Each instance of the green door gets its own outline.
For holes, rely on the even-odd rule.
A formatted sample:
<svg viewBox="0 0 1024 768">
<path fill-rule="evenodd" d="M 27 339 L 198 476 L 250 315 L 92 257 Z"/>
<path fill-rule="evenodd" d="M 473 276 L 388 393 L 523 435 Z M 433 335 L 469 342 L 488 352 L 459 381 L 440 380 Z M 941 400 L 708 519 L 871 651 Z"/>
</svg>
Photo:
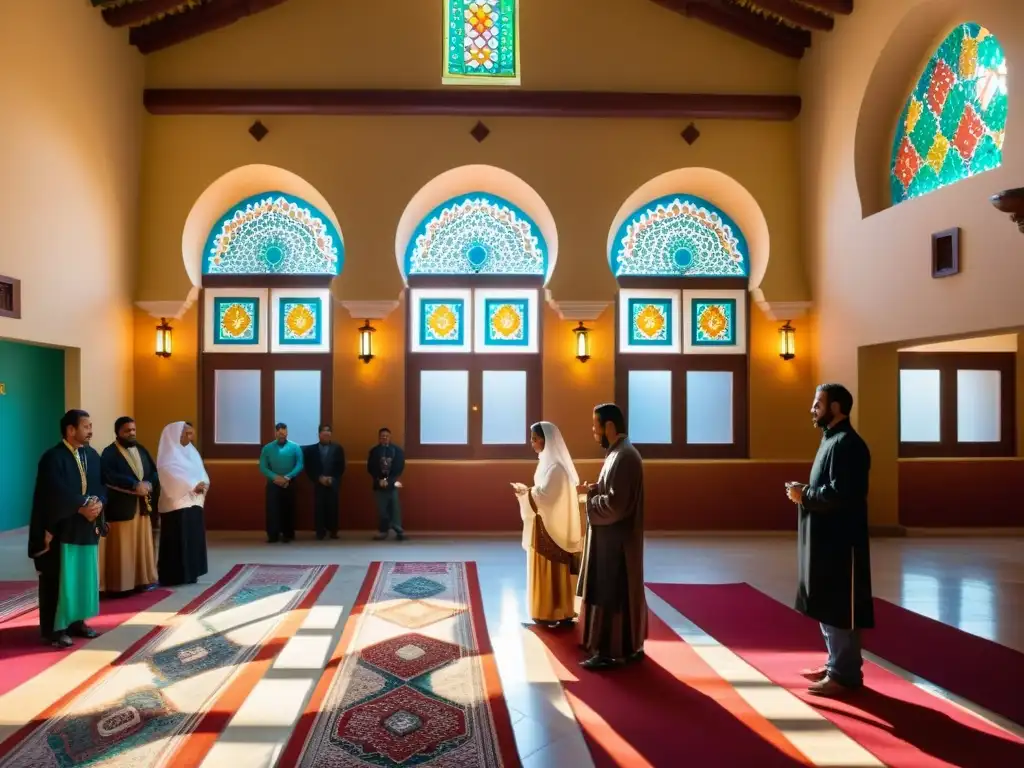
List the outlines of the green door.
<svg viewBox="0 0 1024 768">
<path fill-rule="evenodd" d="M 0 340 L 0 380 L 5 394 L 0 394 L 0 490 L 0 532 L 27 526 L 29 520 L 37 463 L 42 452 L 59 441 L 59 421 L 65 410 L 64 350 Z"/>
</svg>

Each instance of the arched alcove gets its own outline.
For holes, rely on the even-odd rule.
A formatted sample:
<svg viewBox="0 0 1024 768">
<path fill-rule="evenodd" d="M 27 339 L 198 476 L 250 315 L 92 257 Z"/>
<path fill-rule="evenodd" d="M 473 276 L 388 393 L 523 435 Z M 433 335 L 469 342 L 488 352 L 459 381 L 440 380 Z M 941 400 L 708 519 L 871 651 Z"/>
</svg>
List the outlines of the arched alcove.
<svg viewBox="0 0 1024 768">
<path fill-rule="evenodd" d="M 609 231 L 607 244 L 608 262 L 614 274 L 616 261 L 623 246 L 622 239 L 629 236 L 631 222 L 639 223 L 642 215 L 674 217 L 681 222 L 688 220 L 698 223 L 703 215 L 707 217 L 706 236 L 720 242 L 719 254 L 733 263 L 733 267 L 721 272 L 717 276 L 747 277 L 750 290 L 758 287 L 767 269 L 770 255 L 770 237 L 767 222 L 759 205 L 748 190 L 728 175 L 710 168 L 683 168 L 664 173 L 641 186 L 625 200 L 613 220 Z M 679 208 L 675 215 L 673 205 Z"/>
<path fill-rule="evenodd" d="M 960 102 L 990 102 L 990 98 L 973 90 L 979 86 L 977 49 L 995 47 L 1005 66 L 1000 40 L 1000 19 L 964 18 L 964 7 L 952 0 L 935 0 L 914 6 L 892 30 L 874 66 L 863 95 L 856 125 L 854 163 L 863 219 L 914 197 L 920 196 L 994 168 L 1001 163 L 1002 136 L 998 136 L 999 151 L 977 154 L 985 136 L 975 136 L 962 155 L 957 148 L 958 141 L 976 132 L 977 126 L 961 125 L 966 109 L 960 109 Z M 1007 114 L 998 119 L 1001 131 L 1005 130 Z M 987 62 L 992 52 L 981 51 Z M 984 134 L 990 133 L 983 119 Z M 965 47 L 967 55 L 960 59 Z M 969 167 L 976 160 L 976 168 Z"/>
<path fill-rule="evenodd" d="M 238 217 L 238 225 L 246 225 L 246 208 L 255 216 L 260 213 L 286 221 L 291 216 L 295 223 L 294 234 L 324 254 L 335 251 L 339 259 L 336 274 L 340 271 L 343 249 L 342 233 L 337 217 L 329 204 L 318 190 L 298 175 L 274 166 L 255 164 L 237 168 L 221 176 L 208 186 L 192 206 L 184 225 L 182 237 L 182 258 L 189 278 L 194 286 L 201 286 L 203 277 L 209 271 L 204 264 L 211 248 L 215 248 L 217 237 L 225 235 L 224 226 Z"/>
<path fill-rule="evenodd" d="M 491 229 L 492 236 L 508 238 L 545 266 L 542 275 L 546 284 L 554 270 L 558 252 L 558 235 L 553 217 L 547 205 L 533 188 L 517 176 L 500 168 L 484 165 L 471 165 L 452 169 L 434 178 L 416 193 L 405 208 L 396 230 L 395 257 L 403 279 L 408 282 L 408 261 L 429 246 L 423 239 L 442 225 L 442 218 L 449 233 L 456 231 L 448 226 L 457 216 L 464 224 L 464 231 L 459 238 L 461 244 L 467 246 L 467 252 L 458 252 L 457 257 L 473 261 L 468 251 L 474 244 L 462 241 L 487 221 L 499 226 Z M 485 254 L 475 252 L 478 265 Z M 448 275 L 463 272 L 453 266 Z"/>
</svg>

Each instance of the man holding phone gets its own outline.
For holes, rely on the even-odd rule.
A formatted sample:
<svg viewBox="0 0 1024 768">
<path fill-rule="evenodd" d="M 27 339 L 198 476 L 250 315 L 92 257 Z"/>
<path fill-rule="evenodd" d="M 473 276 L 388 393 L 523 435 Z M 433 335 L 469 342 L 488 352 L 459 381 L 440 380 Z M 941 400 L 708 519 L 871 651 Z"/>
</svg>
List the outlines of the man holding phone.
<svg viewBox="0 0 1024 768">
<path fill-rule="evenodd" d="M 73 645 L 72 637 L 94 639 L 99 634 L 84 623 L 86 619 L 98 615 L 99 579 L 97 546 L 107 526 L 103 514 L 106 496 L 101 476 L 100 455 L 88 445 L 92 437 L 92 424 L 88 412 L 71 409 L 60 421 L 62 441 L 44 453 L 39 463 L 30 524 L 28 554 L 34 561 L 39 578 L 40 629 L 44 642 L 63 649 Z"/>
<path fill-rule="evenodd" d="M 807 484 L 796 482 L 786 483 L 786 496 L 799 507 L 798 539 L 799 575 L 796 609 L 819 622 L 828 654 L 826 663 L 820 667 L 800 673 L 811 682 L 809 693 L 820 696 L 839 697 L 863 686 L 860 630 L 874 626 L 870 565 L 867 499 L 871 451 L 849 422 L 853 401 L 852 394 L 840 384 L 823 384 L 817 388 L 811 411 L 813 422 L 823 435 Z"/>
</svg>

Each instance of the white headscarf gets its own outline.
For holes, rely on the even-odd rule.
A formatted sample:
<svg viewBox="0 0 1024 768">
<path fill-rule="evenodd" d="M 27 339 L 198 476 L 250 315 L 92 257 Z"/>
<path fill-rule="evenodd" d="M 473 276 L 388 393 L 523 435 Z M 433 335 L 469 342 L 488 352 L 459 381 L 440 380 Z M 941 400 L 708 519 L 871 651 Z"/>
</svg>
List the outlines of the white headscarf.
<svg viewBox="0 0 1024 768">
<path fill-rule="evenodd" d="M 201 482 L 209 483 L 209 478 L 200 455 L 196 448 L 191 443 L 185 446 L 181 445 L 181 435 L 186 426 L 184 420 L 167 425 L 162 432 L 158 449 L 157 466 L 161 491 L 158 504 L 158 512 L 164 513 L 202 504 L 203 496 L 192 493 L 195 486 Z"/>
<path fill-rule="evenodd" d="M 583 532 L 577 490 L 579 477 L 560 431 L 552 422 L 539 422 L 545 441 L 544 447 L 540 454 L 531 492 L 546 531 L 556 544 L 565 551 L 572 553 L 581 552 L 583 544 Z M 526 550 L 532 546 L 534 514 L 528 496 L 519 497 L 524 524 L 523 545 Z"/>
</svg>

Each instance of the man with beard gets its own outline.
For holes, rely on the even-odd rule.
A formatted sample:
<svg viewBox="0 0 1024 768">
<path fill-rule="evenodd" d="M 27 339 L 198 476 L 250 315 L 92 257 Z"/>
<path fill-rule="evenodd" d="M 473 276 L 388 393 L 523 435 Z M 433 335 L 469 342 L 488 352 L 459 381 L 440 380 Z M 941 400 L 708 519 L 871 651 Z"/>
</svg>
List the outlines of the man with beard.
<svg viewBox="0 0 1024 768">
<path fill-rule="evenodd" d="M 329 532 L 331 539 L 338 539 L 339 517 L 339 494 L 342 476 L 346 467 L 346 459 L 343 447 L 333 441 L 331 425 L 323 424 L 318 428 L 319 442 L 303 448 L 305 472 L 314 484 L 314 524 L 317 540 L 324 540 Z"/>
<path fill-rule="evenodd" d="M 146 449 L 137 442 L 136 424 L 133 418 L 124 415 L 115 421 L 115 441 L 105 448 L 101 456 L 102 479 L 109 493 L 105 516 L 110 530 L 99 546 L 100 591 L 112 595 L 126 594 L 141 589 L 152 588 L 158 581 L 153 531 L 153 515 L 157 507 L 158 477 L 155 463 Z"/>
<path fill-rule="evenodd" d="M 87 412 L 75 409 L 67 412 L 60 421 L 62 440 L 43 454 L 39 463 L 30 522 L 28 554 L 34 561 L 39 578 L 39 604 L 40 628 L 44 641 L 62 649 L 73 645 L 72 636 L 94 639 L 99 634 L 85 624 L 85 620 L 98 614 L 99 578 L 96 548 L 105 524 L 102 514 L 107 495 L 101 480 L 100 455 L 88 445 L 92 435 L 92 424 Z"/>
<path fill-rule="evenodd" d="M 647 634 L 647 611 L 643 574 L 644 516 L 643 463 L 639 453 L 627 438 L 625 420 L 620 407 L 609 403 L 596 407 L 593 416 L 593 436 L 608 452 L 596 484 L 583 483 L 578 490 L 587 494 L 586 508 L 589 526 L 578 590 L 582 603 L 579 625 L 582 632 L 582 646 L 591 656 L 581 663 L 585 669 L 598 670 L 641 659 Z"/>
<path fill-rule="evenodd" d="M 789 499 L 799 505 L 798 573 L 799 581 L 796 609 L 820 623 L 828 654 L 826 665 L 801 672 L 812 683 L 808 692 L 821 696 L 838 697 L 861 687 L 863 683 L 860 630 L 874 626 L 871 584 L 867 503 L 870 462 L 870 450 L 849 422 L 854 397 L 840 384 L 823 384 L 817 388 L 811 411 L 814 425 L 824 433 L 812 467 L 808 484 L 787 483 L 786 492 Z"/>
<path fill-rule="evenodd" d="M 405 540 L 405 533 L 402 525 L 401 510 L 398 492 L 401 486 L 400 478 L 404 470 L 404 451 L 391 441 L 391 431 L 386 427 L 382 427 L 378 434 L 378 445 L 372 448 L 368 454 L 367 469 L 373 480 L 374 497 L 378 515 L 378 532 L 373 538 L 378 541 L 387 539 L 391 530 L 395 531 L 397 541 Z"/>
</svg>

